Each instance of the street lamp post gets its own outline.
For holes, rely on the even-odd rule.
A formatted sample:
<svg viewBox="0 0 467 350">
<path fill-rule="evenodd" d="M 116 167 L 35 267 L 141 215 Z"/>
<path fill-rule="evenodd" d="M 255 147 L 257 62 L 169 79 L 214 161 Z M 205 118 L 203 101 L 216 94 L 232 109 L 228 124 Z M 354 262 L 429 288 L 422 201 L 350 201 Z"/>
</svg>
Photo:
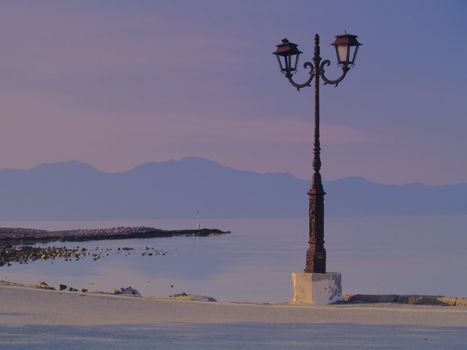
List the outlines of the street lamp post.
<svg viewBox="0 0 467 350">
<path fill-rule="evenodd" d="M 320 150 L 320 125 L 319 102 L 319 93 L 320 79 L 322 79 L 325 85 L 332 85 L 336 86 L 343 80 L 350 69 L 354 64 L 360 44 L 357 39 L 357 36 L 349 34 L 337 35 L 333 45 L 336 51 L 338 62 L 342 69 L 342 73 L 340 77 L 334 80 L 328 79 L 325 74 L 325 67 L 330 66 L 330 60 L 321 60 L 320 51 L 319 35 L 316 33 L 314 43 L 314 54 L 312 62 L 304 62 L 304 68 L 309 70 L 309 78 L 303 83 L 298 83 L 293 80 L 293 75 L 297 70 L 299 57 L 302 52 L 298 49 L 297 45 L 285 39 L 278 45 L 276 50 L 273 54 L 277 57 L 281 71 L 292 85 L 299 90 L 305 87 L 310 86 L 314 78 L 314 133 L 313 156 L 313 170 L 312 185 L 308 192 L 309 200 L 309 238 L 306 259 L 305 273 L 326 273 L 326 252 L 324 246 L 324 191 L 320 171 L 321 167 Z"/>
</svg>

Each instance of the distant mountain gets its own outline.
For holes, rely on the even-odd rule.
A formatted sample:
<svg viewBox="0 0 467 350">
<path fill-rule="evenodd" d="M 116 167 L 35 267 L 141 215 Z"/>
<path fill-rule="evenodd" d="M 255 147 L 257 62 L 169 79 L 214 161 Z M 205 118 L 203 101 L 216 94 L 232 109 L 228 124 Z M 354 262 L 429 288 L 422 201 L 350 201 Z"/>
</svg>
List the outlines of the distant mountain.
<svg viewBox="0 0 467 350">
<path fill-rule="evenodd" d="M 180 160 L 149 163 L 138 166 L 128 172 L 116 173 L 102 172 L 87 164 L 76 161 L 40 165 L 28 171 L 13 169 L 0 169 L 0 220 L 71 220 L 177 218 L 194 218 L 198 209 L 203 217 L 218 218 L 277 217 L 302 217 L 307 215 L 307 191 L 310 183 L 285 173 L 268 173 L 264 174 L 237 170 L 203 158 L 187 157 Z M 436 186 L 427 186 L 420 184 L 410 184 L 402 186 L 377 184 L 361 178 L 351 177 L 324 183 L 327 194 L 325 198 L 326 214 L 332 216 L 417 215 L 452 214 L 467 214 L 467 184 Z"/>
<path fill-rule="evenodd" d="M 418 183 L 407 184 L 402 186 L 394 185 L 387 185 L 371 182 L 363 178 L 353 177 L 327 182 L 327 194 L 328 213 L 337 216 L 363 216 L 408 215 L 450 215 L 467 214 L 467 183 L 437 186 L 429 186 Z"/>
</svg>

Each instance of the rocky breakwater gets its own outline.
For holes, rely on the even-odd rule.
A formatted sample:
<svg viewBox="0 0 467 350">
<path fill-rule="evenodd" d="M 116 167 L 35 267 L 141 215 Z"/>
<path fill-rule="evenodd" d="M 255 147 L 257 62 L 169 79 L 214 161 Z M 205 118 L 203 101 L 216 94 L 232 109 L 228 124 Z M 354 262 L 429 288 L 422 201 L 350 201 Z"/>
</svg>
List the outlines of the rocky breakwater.
<svg viewBox="0 0 467 350">
<path fill-rule="evenodd" d="M 15 262 L 23 264 L 24 263 L 29 263 L 38 260 L 44 261 L 51 259 L 55 259 L 60 257 L 66 260 L 79 260 L 79 258 L 86 255 L 86 249 L 73 248 L 59 247 L 44 247 L 22 246 L 15 246 L 9 244 L 5 245 L 0 245 L 0 266 L 6 265 L 9 266 Z"/>
<path fill-rule="evenodd" d="M 149 227 L 141 226 L 139 227 L 119 227 L 100 229 L 84 229 L 51 231 L 34 229 L 20 228 L 0 228 L 0 244 L 25 244 L 46 243 L 56 241 L 67 242 L 124 239 L 147 238 L 177 237 L 175 236 L 197 236 L 202 237 L 226 234 L 231 233 L 228 231 L 224 231 L 217 229 L 211 229 L 207 228 L 197 229 L 165 230 Z"/>
<path fill-rule="evenodd" d="M 71 261 L 78 260 L 87 256 L 92 258 L 95 261 L 104 256 L 114 253 L 127 255 L 133 248 L 126 247 L 116 248 L 102 248 L 96 247 L 94 251 L 89 251 L 85 248 L 75 247 L 74 248 L 49 246 L 45 247 L 33 246 L 30 244 L 46 243 L 59 241 L 62 242 L 71 242 L 144 238 L 154 238 L 184 236 L 197 236 L 204 237 L 208 236 L 226 234 L 231 232 L 215 229 L 206 229 L 164 230 L 147 227 L 115 227 L 117 228 L 95 229 L 87 229 L 52 231 L 22 228 L 0 228 L 0 267 L 5 265 L 9 266 L 13 263 L 30 263 L 38 260 L 42 261 L 54 259 L 58 258 L 62 258 L 66 261 Z M 154 256 L 167 254 L 147 246 L 141 255 L 146 256 Z"/>
</svg>

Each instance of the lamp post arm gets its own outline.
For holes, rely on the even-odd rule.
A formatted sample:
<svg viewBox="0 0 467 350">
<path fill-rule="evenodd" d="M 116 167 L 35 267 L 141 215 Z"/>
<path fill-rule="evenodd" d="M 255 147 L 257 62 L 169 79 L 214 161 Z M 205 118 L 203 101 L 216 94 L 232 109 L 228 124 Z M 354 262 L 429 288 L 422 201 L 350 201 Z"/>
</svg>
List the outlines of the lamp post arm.
<svg viewBox="0 0 467 350">
<path fill-rule="evenodd" d="M 309 68 L 309 73 L 310 77 L 303 83 L 298 83 L 293 80 L 293 74 L 291 73 L 290 72 L 286 74 L 286 77 L 292 86 L 294 86 L 298 91 L 302 88 L 309 86 L 311 86 L 311 83 L 315 75 L 315 70 L 313 64 L 310 62 L 305 62 L 303 66 L 304 66 L 305 69 Z"/>
<path fill-rule="evenodd" d="M 320 65 L 319 69 L 320 75 L 323 80 L 324 84 L 328 84 L 336 86 L 344 79 L 347 73 L 350 69 L 347 65 L 343 66 L 342 68 L 343 72 L 340 77 L 334 80 L 328 79 L 325 75 L 325 66 L 329 66 L 331 61 L 327 60 L 323 60 Z"/>
</svg>

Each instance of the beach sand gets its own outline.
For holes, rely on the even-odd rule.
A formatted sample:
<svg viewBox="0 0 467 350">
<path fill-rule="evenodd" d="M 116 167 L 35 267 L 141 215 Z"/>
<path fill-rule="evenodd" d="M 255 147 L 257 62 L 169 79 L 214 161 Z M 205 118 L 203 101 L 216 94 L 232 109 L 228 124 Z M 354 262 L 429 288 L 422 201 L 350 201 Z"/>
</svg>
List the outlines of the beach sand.
<svg viewBox="0 0 467 350">
<path fill-rule="evenodd" d="M 140 298 L 86 293 L 62 292 L 15 286 L 0 286 L 0 349 L 147 349 L 151 348 L 174 349 L 343 349 L 467 349 L 467 307 L 421 306 L 390 304 L 333 305 L 327 306 L 301 306 L 285 304 L 271 305 L 187 301 L 164 298 Z"/>
</svg>

